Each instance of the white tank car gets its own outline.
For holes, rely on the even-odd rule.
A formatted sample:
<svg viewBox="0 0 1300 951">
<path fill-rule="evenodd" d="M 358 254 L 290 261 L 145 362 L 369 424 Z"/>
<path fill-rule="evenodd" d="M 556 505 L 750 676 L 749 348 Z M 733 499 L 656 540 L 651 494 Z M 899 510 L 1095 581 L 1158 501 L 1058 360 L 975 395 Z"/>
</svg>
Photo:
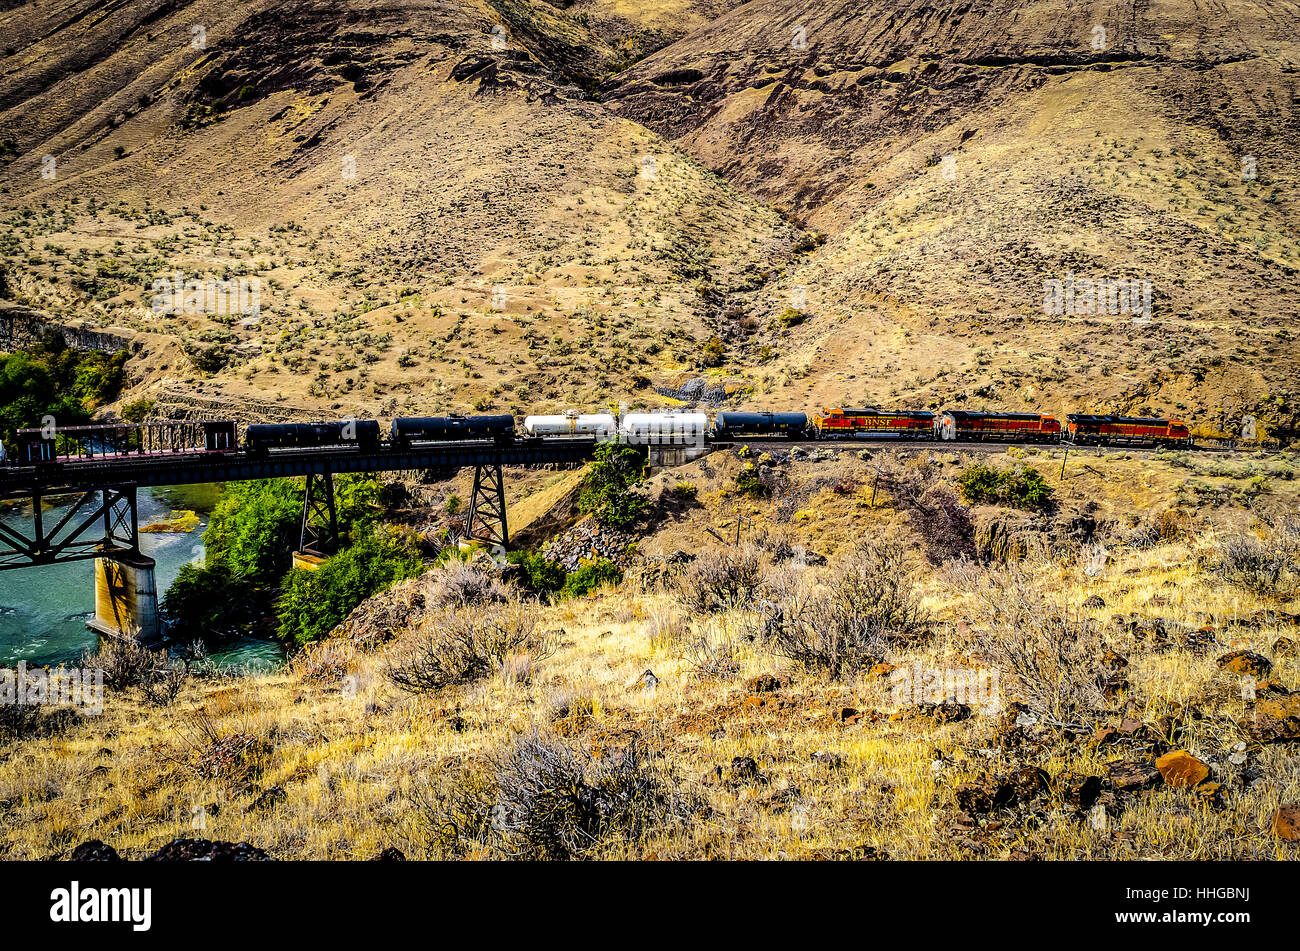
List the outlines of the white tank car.
<svg viewBox="0 0 1300 951">
<path fill-rule="evenodd" d="M 703 445 L 709 420 L 704 413 L 669 412 L 665 413 L 628 413 L 623 416 L 619 429 L 620 437 L 629 444 L 654 445 Z"/>
<path fill-rule="evenodd" d="M 617 430 L 616 418 L 609 414 L 579 414 L 571 412 L 563 415 L 549 415 L 529 416 L 524 419 L 524 430 L 528 435 L 539 436 L 594 436 L 598 438 L 612 438 Z"/>
</svg>

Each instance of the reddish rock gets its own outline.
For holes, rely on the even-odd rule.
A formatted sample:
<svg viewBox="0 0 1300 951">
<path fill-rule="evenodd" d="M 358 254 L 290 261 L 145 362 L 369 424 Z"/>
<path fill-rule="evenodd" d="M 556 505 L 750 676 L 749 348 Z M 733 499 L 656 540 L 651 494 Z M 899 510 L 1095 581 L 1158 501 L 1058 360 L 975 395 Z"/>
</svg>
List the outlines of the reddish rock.
<svg viewBox="0 0 1300 951">
<path fill-rule="evenodd" d="M 1287 637 L 1283 636 L 1276 639 L 1271 648 L 1275 654 L 1281 656 L 1293 656 L 1296 652 L 1296 645 L 1295 641 Z"/>
<path fill-rule="evenodd" d="M 1274 815 L 1272 822 L 1272 833 L 1285 841 L 1300 841 L 1300 804 L 1293 803 L 1280 806 Z"/>
<path fill-rule="evenodd" d="M 978 780 L 957 786 L 954 791 L 958 805 L 963 811 L 973 814 L 987 813 L 993 810 L 1010 804 L 1015 798 L 1015 790 L 1011 784 L 995 779 L 982 777 Z"/>
<path fill-rule="evenodd" d="M 1245 650 L 1238 650 L 1222 656 L 1217 659 L 1217 663 L 1220 668 L 1239 675 L 1261 678 L 1267 675 L 1271 669 L 1272 665 L 1268 659 L 1256 653 Z"/>
<path fill-rule="evenodd" d="M 1131 761 L 1129 762 L 1114 762 L 1107 765 L 1108 774 L 1112 785 L 1115 789 L 1130 792 L 1152 787 L 1160 783 L 1163 779 L 1160 770 L 1150 761 Z"/>
<path fill-rule="evenodd" d="M 1252 715 L 1248 715 L 1243 725 L 1254 738 L 1264 743 L 1292 742 L 1300 741 L 1300 693 L 1294 693 L 1285 696 L 1277 697 L 1270 696 L 1256 701 Z"/>
<path fill-rule="evenodd" d="M 873 665 L 868 672 L 869 676 L 886 677 L 896 670 L 897 666 L 884 662 Z"/>
<path fill-rule="evenodd" d="M 1117 729 L 1113 726 L 1103 726 L 1097 728 L 1092 735 L 1092 739 L 1095 744 L 1099 746 L 1115 743 L 1120 739 L 1120 735 Z"/>
<path fill-rule="evenodd" d="M 1131 718 L 1124 718 L 1118 725 L 1117 730 L 1120 734 L 1126 737 L 1133 737 L 1139 733 L 1143 728 L 1143 724 L 1138 720 Z"/>
<path fill-rule="evenodd" d="M 1209 778 L 1210 770 L 1208 765 L 1184 750 L 1175 750 L 1165 754 L 1156 760 L 1156 766 L 1165 783 L 1172 786 L 1194 786 Z"/>
<path fill-rule="evenodd" d="M 775 692 L 789 686 L 791 682 L 788 676 L 771 674 L 761 674 L 750 679 L 746 684 L 746 689 L 752 694 Z"/>
</svg>

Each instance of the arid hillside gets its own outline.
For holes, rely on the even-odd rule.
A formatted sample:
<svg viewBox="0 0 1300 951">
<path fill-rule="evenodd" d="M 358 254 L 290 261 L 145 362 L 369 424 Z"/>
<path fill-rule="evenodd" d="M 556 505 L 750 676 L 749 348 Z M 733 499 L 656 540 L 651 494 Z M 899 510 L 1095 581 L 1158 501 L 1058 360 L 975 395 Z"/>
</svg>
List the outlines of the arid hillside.
<svg viewBox="0 0 1300 951">
<path fill-rule="evenodd" d="M 1200 6 L 1180 0 L 1137 6 L 1045 0 L 1013 3 L 755 2 L 463 0 L 399 8 L 370 2 L 95 3 L 75 0 L 0 10 L 0 190 L 7 210 L 0 234 L 10 296 L 59 322 L 123 327 L 138 335 L 132 398 L 153 397 L 160 412 L 399 413 L 427 409 L 508 410 L 663 402 L 687 380 L 705 377 L 728 404 L 806 408 L 838 403 L 1143 411 L 1184 416 L 1204 434 L 1227 430 L 1251 411 L 1273 437 L 1294 434 L 1300 381 L 1293 329 L 1300 264 L 1297 221 L 1297 4 Z M 153 313 L 154 281 L 182 277 L 259 280 L 261 314 Z M 1070 290 L 1057 309 L 1043 306 L 1054 282 Z"/>
<path fill-rule="evenodd" d="M 773 285 L 760 324 L 793 305 L 809 318 L 780 345 L 792 376 L 783 390 L 846 400 L 922 403 L 932 400 L 1030 405 L 1147 408 L 1205 418 L 1289 397 L 1278 422 L 1292 426 L 1297 358 L 1290 325 L 1297 313 L 1297 185 L 1300 7 L 1293 3 L 1205 5 L 1177 0 L 1148 4 L 1033 2 L 830 2 L 811 5 L 755 0 L 619 75 L 604 90 L 611 109 L 657 130 L 746 191 L 829 237 L 821 251 Z M 1044 314 L 1044 282 L 1147 279 L 1153 297 L 1149 322 L 1121 312 Z M 762 332 L 751 348 L 773 345 Z"/>
</svg>

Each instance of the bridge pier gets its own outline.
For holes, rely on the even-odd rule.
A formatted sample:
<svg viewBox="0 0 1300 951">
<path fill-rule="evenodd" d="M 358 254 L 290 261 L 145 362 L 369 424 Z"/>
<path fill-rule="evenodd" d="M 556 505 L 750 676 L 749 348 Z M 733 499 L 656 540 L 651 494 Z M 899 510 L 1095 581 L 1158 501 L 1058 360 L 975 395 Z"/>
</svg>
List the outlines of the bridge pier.
<svg viewBox="0 0 1300 951">
<path fill-rule="evenodd" d="M 160 630 L 154 560 L 137 553 L 131 553 L 94 559 L 95 613 L 88 626 L 101 633 L 132 638 L 145 643 L 159 639 Z"/>
<path fill-rule="evenodd" d="M 706 454 L 711 450 L 705 446 L 665 445 L 658 446 L 652 445 L 647 447 L 647 465 L 652 470 L 674 467 L 683 465 Z"/>
</svg>

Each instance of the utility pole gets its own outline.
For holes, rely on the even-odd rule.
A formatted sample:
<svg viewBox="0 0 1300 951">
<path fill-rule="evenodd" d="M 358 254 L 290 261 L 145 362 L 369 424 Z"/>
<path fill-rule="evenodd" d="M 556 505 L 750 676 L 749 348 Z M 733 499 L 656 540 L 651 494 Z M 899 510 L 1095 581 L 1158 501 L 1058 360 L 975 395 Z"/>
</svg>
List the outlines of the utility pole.
<svg viewBox="0 0 1300 951">
<path fill-rule="evenodd" d="M 1067 442 L 1064 446 L 1063 458 L 1060 477 L 1063 481 L 1065 475 L 1066 463 L 1068 457 L 1069 445 Z"/>
</svg>

